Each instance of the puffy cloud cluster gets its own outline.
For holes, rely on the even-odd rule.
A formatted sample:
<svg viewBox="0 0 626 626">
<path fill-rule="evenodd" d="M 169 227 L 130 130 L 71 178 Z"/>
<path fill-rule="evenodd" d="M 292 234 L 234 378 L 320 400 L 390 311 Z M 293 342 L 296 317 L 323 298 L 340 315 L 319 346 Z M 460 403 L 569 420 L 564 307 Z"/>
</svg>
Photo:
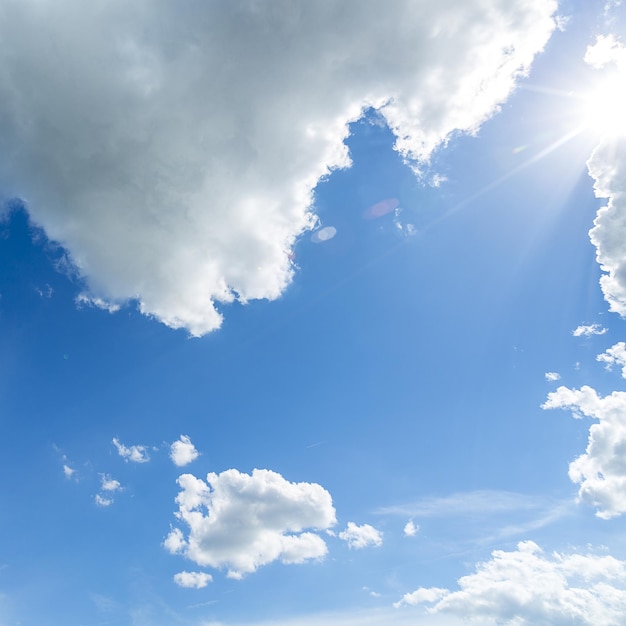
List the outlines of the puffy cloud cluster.
<svg viewBox="0 0 626 626">
<path fill-rule="evenodd" d="M 199 453 L 191 441 L 189 437 L 185 435 L 181 435 L 179 439 L 171 444 L 170 449 L 170 458 L 175 465 L 181 467 L 187 465 L 195 460 L 199 455 Z"/>
<path fill-rule="evenodd" d="M 278 298 L 293 277 L 291 251 L 299 235 L 316 224 L 311 209 L 313 188 L 326 173 L 351 163 L 344 143 L 350 123 L 369 107 L 377 107 L 397 138 L 395 147 L 408 161 L 423 160 L 454 131 L 474 132 L 505 100 L 553 31 L 557 0 L 390 0 L 383 11 L 376 0 L 352 0 L 340 3 L 281 0 L 270 2 L 193 3 L 182 10 L 174 2 L 111 0 L 44 2 L 38 0 L 0 0 L 0 137 L 0 195 L 25 197 L 31 218 L 67 250 L 90 290 L 81 299 L 112 310 L 121 302 L 135 298 L 142 312 L 199 336 L 221 325 L 221 303 Z"/>
<path fill-rule="evenodd" d="M 163 544 L 170 553 L 183 555 L 202 567 L 227 568 L 229 578 L 240 578 L 261 566 L 277 560 L 287 563 L 300 563 L 325 556 L 328 548 L 322 538 L 311 530 L 326 530 L 336 523 L 335 512 L 330 494 L 318 484 L 289 482 L 276 472 L 256 469 L 250 475 L 231 469 L 218 474 L 208 473 L 206 482 L 189 474 L 180 475 L 178 482 L 181 489 L 176 499 L 178 505 L 177 518 L 189 528 L 187 536 L 178 528 L 172 529 Z"/>
<path fill-rule="evenodd" d="M 149 455 L 145 446 L 139 445 L 126 446 L 120 442 L 117 438 L 113 438 L 112 442 L 117 450 L 119 455 L 127 461 L 138 463 L 144 463 L 149 461 L 150 459 Z"/>
<path fill-rule="evenodd" d="M 510 626 L 619 626 L 626 621 L 626 563 L 609 556 L 555 553 L 545 556 L 539 546 L 530 540 L 518 544 L 517 550 L 509 552 L 499 550 L 492 552 L 491 560 L 477 564 L 476 572 L 458 579 L 459 590 L 455 591 L 441 588 L 420 588 L 406 595 L 396 605 L 429 603 L 429 612 L 487 621 Z"/>
<path fill-rule="evenodd" d="M 346 529 L 338 534 L 338 537 L 347 543 L 349 548 L 354 549 L 361 549 L 372 546 L 378 547 L 382 545 L 383 536 L 380 531 L 368 524 L 358 525 L 353 522 L 348 522 Z"/>
<path fill-rule="evenodd" d="M 579 390 L 561 386 L 555 391 L 549 394 L 542 408 L 546 409 L 561 408 L 571 409 L 576 417 L 587 416 L 599 420 L 590 427 L 586 452 L 569 464 L 569 477 L 573 482 L 580 485 L 579 492 L 580 500 L 597 508 L 596 516 L 606 519 L 626 513 L 626 392 L 615 392 L 602 398 L 590 386 L 584 386 Z"/>
</svg>

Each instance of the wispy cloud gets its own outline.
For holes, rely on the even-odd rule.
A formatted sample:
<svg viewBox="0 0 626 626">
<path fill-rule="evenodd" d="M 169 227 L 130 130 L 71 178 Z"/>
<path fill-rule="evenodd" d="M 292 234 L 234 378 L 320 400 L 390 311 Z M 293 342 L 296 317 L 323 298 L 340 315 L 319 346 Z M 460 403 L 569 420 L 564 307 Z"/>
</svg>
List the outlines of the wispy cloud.
<svg viewBox="0 0 626 626">
<path fill-rule="evenodd" d="M 416 517 L 446 517 L 473 514 L 490 515 L 496 513 L 506 513 L 523 510 L 537 510 L 546 506 L 546 498 L 506 491 L 478 490 L 467 492 L 461 492 L 441 497 L 427 497 L 411 503 L 378 508 L 376 512 L 382 515 L 398 515 Z"/>
<path fill-rule="evenodd" d="M 113 438 L 112 442 L 116 448 L 119 455 L 127 461 L 138 463 L 144 463 L 149 461 L 150 459 L 146 446 L 140 445 L 136 445 L 126 446 L 120 442 L 117 438 Z"/>
<path fill-rule="evenodd" d="M 608 330 L 598 323 L 594 323 L 589 325 L 580 325 L 572 331 L 572 335 L 576 337 L 583 336 L 588 337 L 594 335 L 604 335 Z"/>
</svg>

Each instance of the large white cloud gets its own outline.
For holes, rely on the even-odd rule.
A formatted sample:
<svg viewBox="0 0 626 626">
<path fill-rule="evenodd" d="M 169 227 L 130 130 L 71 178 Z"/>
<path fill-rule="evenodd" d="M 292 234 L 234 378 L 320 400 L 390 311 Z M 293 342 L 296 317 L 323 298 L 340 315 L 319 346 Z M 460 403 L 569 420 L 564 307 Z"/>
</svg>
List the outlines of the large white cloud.
<svg viewBox="0 0 626 626">
<path fill-rule="evenodd" d="M 181 489 L 176 499 L 178 505 L 177 518 L 187 526 L 187 536 L 178 528 L 173 528 L 163 544 L 170 553 L 180 553 L 202 567 L 227 568 L 229 577 L 239 578 L 272 561 L 280 560 L 284 563 L 298 563 L 323 557 L 327 552 L 326 543 L 313 530 L 327 529 L 336 523 L 335 512 L 330 494 L 318 484 L 289 482 L 276 472 L 256 469 L 250 475 L 231 469 L 218 474 L 209 472 L 206 482 L 189 474 L 180 475 L 178 482 Z"/>
<path fill-rule="evenodd" d="M 424 159 L 455 130 L 473 132 L 503 102 L 552 33 L 556 0 L 390 0 L 383 9 L 377 1 L 317 2 L 298 0 L 211 2 L 180 5 L 164 0 L 62 0 L 0 0 L 0 194 L 25 197 L 31 217 L 67 249 L 91 290 L 83 299 L 105 306 L 136 298 L 142 311 L 199 336 L 222 323 L 214 304 L 279 297 L 292 278 L 291 250 L 299 234 L 313 225 L 312 190 L 328 171 L 350 164 L 345 146 L 348 124 L 370 106 L 378 107 L 397 137 L 397 148 L 407 160 Z"/>
<path fill-rule="evenodd" d="M 611 394 L 601 398 L 594 389 L 585 385 L 579 390 L 561 386 L 556 391 L 549 394 L 542 408 L 546 409 L 559 408 L 568 408 L 572 410 L 575 417 L 588 416 L 599 420 L 590 427 L 586 452 L 569 464 L 569 477 L 573 482 L 580 485 L 579 494 L 580 500 L 597 508 L 596 516 L 606 519 L 626 513 L 626 392 L 615 391 Z"/>
<path fill-rule="evenodd" d="M 499 624 L 513 626 L 619 626 L 626 622 L 626 563 L 607 555 L 553 553 L 549 556 L 544 555 L 538 545 L 531 541 L 518 543 L 517 550 L 509 552 L 497 550 L 492 553 L 491 560 L 478 564 L 475 573 L 459 578 L 459 590 L 454 591 L 440 588 L 420 588 L 404 596 L 396 605 L 430 603 L 429 612 L 457 616 L 476 620 L 480 623 Z"/>
<path fill-rule="evenodd" d="M 589 46 L 584 60 L 597 69 L 610 65 L 612 70 L 598 90 L 595 114 L 606 118 L 608 123 L 603 139 L 594 151 L 587 164 L 590 175 L 595 179 L 594 188 L 597 197 L 608 198 L 608 204 L 599 210 L 589 237 L 596 248 L 596 259 L 605 273 L 600 280 L 601 287 L 610 309 L 626 318 L 626 127 L 623 121 L 623 111 L 626 104 L 626 47 L 612 35 L 598 37 L 595 45 Z"/>
</svg>

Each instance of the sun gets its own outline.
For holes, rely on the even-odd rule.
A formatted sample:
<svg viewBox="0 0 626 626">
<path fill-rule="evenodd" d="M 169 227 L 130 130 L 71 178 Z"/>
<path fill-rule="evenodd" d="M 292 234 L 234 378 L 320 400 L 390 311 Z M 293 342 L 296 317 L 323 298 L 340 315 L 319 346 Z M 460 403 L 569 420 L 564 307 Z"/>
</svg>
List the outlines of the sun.
<svg viewBox="0 0 626 626">
<path fill-rule="evenodd" d="M 626 136 L 626 73 L 615 70 L 604 74 L 588 91 L 582 99 L 582 116 L 585 129 L 599 135 L 609 138 Z"/>
</svg>

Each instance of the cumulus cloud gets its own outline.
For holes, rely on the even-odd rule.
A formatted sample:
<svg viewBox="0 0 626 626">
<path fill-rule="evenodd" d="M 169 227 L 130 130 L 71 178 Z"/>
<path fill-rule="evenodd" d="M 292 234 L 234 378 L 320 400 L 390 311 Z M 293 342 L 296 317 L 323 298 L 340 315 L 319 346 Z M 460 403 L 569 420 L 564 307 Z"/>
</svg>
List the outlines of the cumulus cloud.
<svg viewBox="0 0 626 626">
<path fill-rule="evenodd" d="M 602 327 L 600 324 L 594 323 L 589 325 L 580 325 L 572 331 L 572 335 L 576 337 L 583 336 L 588 337 L 594 335 L 602 335 L 606 333 L 607 329 Z"/>
<path fill-rule="evenodd" d="M 119 455 L 127 461 L 138 463 L 148 462 L 150 459 L 149 455 L 145 446 L 139 445 L 126 446 L 120 442 L 117 438 L 113 438 L 112 442 L 116 448 Z"/>
<path fill-rule="evenodd" d="M 598 113 L 607 118 L 604 136 L 587 163 L 589 174 L 594 180 L 594 189 L 596 197 L 608 199 L 608 203 L 598 211 L 593 228 L 588 232 L 592 243 L 596 248 L 596 258 L 604 274 L 599 278 L 602 291 L 611 311 L 626 318 L 626 129 L 622 123 L 624 106 L 626 106 L 626 92 L 623 85 L 626 80 L 626 47 L 612 35 L 598 37 L 596 43 L 587 50 L 585 61 L 598 69 L 612 64 L 613 72 L 598 89 L 601 99 L 597 104 Z"/>
<path fill-rule="evenodd" d="M 576 418 L 587 416 L 599 420 L 589 428 L 589 437 L 586 452 L 569 464 L 569 476 L 572 481 L 580 486 L 578 495 L 580 500 L 597 508 L 596 516 L 606 519 L 626 513 L 626 392 L 616 392 L 601 398 L 593 388 L 584 385 L 580 390 L 561 387 L 549 394 L 542 408 L 546 409 L 561 408 L 571 409 Z"/>
<path fill-rule="evenodd" d="M 201 567 L 226 568 L 229 578 L 240 578 L 261 566 L 277 560 L 287 563 L 302 563 L 308 560 L 322 558 L 327 552 L 327 546 L 321 537 L 312 531 L 328 529 L 336 522 L 335 511 L 330 494 L 317 483 L 290 483 L 279 474 L 269 470 L 255 469 L 250 475 L 231 469 L 218 474 L 210 472 L 204 481 L 190 474 L 183 474 L 177 479 L 181 490 L 176 499 L 178 510 L 175 516 L 187 526 L 187 536 L 178 528 L 173 528 L 163 543 L 170 553 L 183 555 Z"/>
<path fill-rule="evenodd" d="M 174 464 L 180 467 L 187 465 L 195 460 L 199 456 L 199 452 L 198 452 L 188 436 L 182 434 L 179 439 L 171 444 L 170 449 L 170 457 Z"/>
<path fill-rule="evenodd" d="M 378 546 L 382 545 L 383 537 L 382 533 L 378 530 L 370 525 L 364 524 L 360 526 L 352 522 L 348 522 L 346 529 L 338 534 L 339 538 L 346 542 L 351 549 L 361 549 L 372 546 Z"/>
<path fill-rule="evenodd" d="M 314 186 L 330 171 L 351 164 L 345 142 L 349 124 L 370 107 L 377 108 L 396 137 L 396 149 L 412 165 L 424 160 L 455 131 L 472 133 L 504 102 L 552 33 L 557 0 L 391 0 L 381 16 L 380 3 L 370 0 L 330 3 L 284 0 L 273 2 L 195 3 L 183 11 L 172 3 L 114 0 L 43 2 L 37 0 L 3 0 L 0 6 L 0 134 L 0 186 L 4 194 L 24 197 L 32 219 L 68 250 L 88 289 L 81 300 L 110 309 L 131 298 L 143 313 L 199 336 L 220 326 L 222 315 L 217 309 L 228 302 L 278 298 L 292 279 L 294 268 L 290 258 L 297 237 L 317 224 L 311 208 Z"/>
<path fill-rule="evenodd" d="M 406 537 L 412 537 L 416 535 L 419 531 L 419 525 L 414 524 L 413 520 L 409 520 L 405 525 L 403 529 L 403 532 Z"/>
<path fill-rule="evenodd" d="M 174 582 L 181 587 L 198 589 L 206 587 L 212 580 L 212 575 L 202 572 L 195 572 L 181 571 L 183 572 L 176 573 L 173 578 Z"/>
<path fill-rule="evenodd" d="M 517 550 L 510 552 L 499 550 L 492 552 L 491 560 L 477 564 L 476 572 L 458 579 L 459 590 L 454 591 L 440 588 L 420 588 L 406 595 L 394 606 L 429 603 L 428 612 L 482 620 L 510 626 L 598 626 L 620 626 L 626 618 L 626 563 L 611 556 L 599 556 L 591 554 L 563 554 L 555 552 L 549 556 L 544 555 L 540 547 L 532 541 L 518 543 Z"/>
<path fill-rule="evenodd" d="M 622 377 L 626 378 L 626 342 L 619 342 L 603 353 L 597 356 L 598 361 L 606 363 L 607 369 L 611 370 L 613 365 L 622 366 Z"/>
<path fill-rule="evenodd" d="M 584 61 L 596 69 L 600 69 L 610 64 L 614 64 L 618 66 L 626 66 L 626 49 L 623 44 L 612 34 L 602 35 L 597 36 L 596 41 L 593 45 L 588 46 L 584 57 Z"/>
<path fill-rule="evenodd" d="M 588 162 L 589 173 L 595 180 L 594 188 L 597 197 L 609 198 L 608 204 L 599 210 L 594 221 L 594 226 L 589 232 L 591 241 L 596 248 L 596 258 L 604 273 L 601 277 L 600 282 L 603 293 L 611 311 L 618 313 L 621 317 L 626 317 L 626 158 L 626 138 L 616 138 L 601 142 Z"/>
<path fill-rule="evenodd" d="M 545 379 L 548 381 L 552 382 L 560 380 L 561 377 L 559 373 L 555 372 L 546 372 L 545 375 Z"/>
</svg>

